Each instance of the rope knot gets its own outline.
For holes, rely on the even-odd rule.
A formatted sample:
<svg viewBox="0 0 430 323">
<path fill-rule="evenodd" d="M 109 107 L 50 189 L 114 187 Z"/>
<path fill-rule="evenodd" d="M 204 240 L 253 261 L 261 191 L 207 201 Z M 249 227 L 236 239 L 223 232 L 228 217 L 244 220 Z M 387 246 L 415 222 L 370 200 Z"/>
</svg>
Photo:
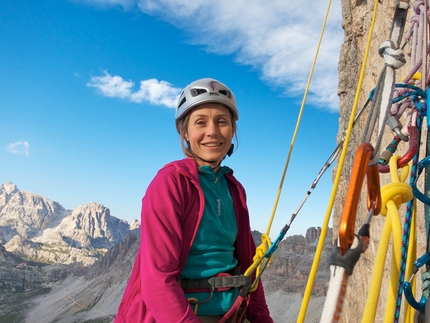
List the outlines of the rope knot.
<svg viewBox="0 0 430 323">
<path fill-rule="evenodd" d="M 393 201 L 398 209 L 400 208 L 401 204 L 407 203 L 409 201 L 413 199 L 413 194 L 411 186 L 405 183 L 399 182 L 391 183 L 384 185 L 381 189 L 381 195 L 382 205 L 381 209 L 380 214 L 386 216 L 387 214 L 387 204 L 389 201 Z"/>
<path fill-rule="evenodd" d="M 395 69 L 397 69 L 403 66 L 406 62 L 405 56 L 402 49 L 399 48 L 395 48 L 395 45 L 393 41 L 389 40 L 387 40 L 380 45 L 379 50 L 379 55 L 384 58 L 384 60 L 385 64 L 394 68 Z"/>
<path fill-rule="evenodd" d="M 261 258 L 264 257 L 267 252 L 268 249 L 271 245 L 271 241 L 268 235 L 266 234 L 262 234 L 261 237 L 262 241 L 260 245 L 256 248 L 256 254 L 255 254 L 253 259 L 256 260 Z"/>
</svg>

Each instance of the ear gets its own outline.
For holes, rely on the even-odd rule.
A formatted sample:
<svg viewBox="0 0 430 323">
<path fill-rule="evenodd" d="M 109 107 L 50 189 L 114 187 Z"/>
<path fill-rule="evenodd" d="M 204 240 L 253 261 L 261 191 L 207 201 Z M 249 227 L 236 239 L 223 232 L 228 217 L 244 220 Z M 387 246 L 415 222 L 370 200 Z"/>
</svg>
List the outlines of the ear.
<svg viewBox="0 0 430 323">
<path fill-rule="evenodd" d="M 182 123 L 180 126 L 180 133 L 182 137 L 185 141 L 188 141 L 188 134 L 186 130 L 184 128 Z"/>
</svg>

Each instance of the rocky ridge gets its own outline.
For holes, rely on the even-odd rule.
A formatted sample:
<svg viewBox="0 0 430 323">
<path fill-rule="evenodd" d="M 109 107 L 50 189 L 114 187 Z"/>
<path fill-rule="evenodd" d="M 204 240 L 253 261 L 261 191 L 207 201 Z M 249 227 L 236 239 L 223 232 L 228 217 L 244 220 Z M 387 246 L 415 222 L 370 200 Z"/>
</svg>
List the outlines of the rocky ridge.
<svg viewBox="0 0 430 323">
<path fill-rule="evenodd" d="M 130 224 L 110 215 L 110 210 L 103 205 L 92 202 L 82 205 L 73 210 L 66 210 L 58 203 L 33 193 L 20 191 L 13 182 L 0 185 L 0 242 L 8 251 L 28 259 L 51 264 L 55 263 L 70 264 L 79 263 L 86 266 L 92 264 L 109 250 L 113 246 L 123 241 L 129 232 L 139 228 L 137 220 Z"/>
</svg>

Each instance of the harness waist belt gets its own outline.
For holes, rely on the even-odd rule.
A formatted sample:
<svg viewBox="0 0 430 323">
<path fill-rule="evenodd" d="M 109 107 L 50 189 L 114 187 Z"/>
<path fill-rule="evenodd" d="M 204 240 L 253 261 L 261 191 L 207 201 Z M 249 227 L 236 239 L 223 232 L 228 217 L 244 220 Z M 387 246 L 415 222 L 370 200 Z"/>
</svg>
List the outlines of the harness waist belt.
<svg viewBox="0 0 430 323">
<path fill-rule="evenodd" d="M 233 276 L 227 275 L 229 276 L 217 276 L 209 278 L 203 279 L 190 280 L 184 279 L 178 281 L 183 290 L 192 290 L 205 289 L 214 290 L 218 288 L 224 288 L 241 287 L 246 285 L 251 284 L 251 277 L 249 276 L 239 275 Z"/>
</svg>

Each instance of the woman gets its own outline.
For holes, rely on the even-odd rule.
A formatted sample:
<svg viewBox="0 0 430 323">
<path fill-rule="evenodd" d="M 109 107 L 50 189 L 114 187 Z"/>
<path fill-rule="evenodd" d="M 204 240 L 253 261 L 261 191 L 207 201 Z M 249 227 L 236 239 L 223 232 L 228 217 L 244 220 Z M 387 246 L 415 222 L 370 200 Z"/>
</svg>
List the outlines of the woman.
<svg viewBox="0 0 430 323">
<path fill-rule="evenodd" d="M 206 78 L 195 81 L 186 87 L 179 98 L 176 113 L 176 127 L 180 135 L 182 148 L 187 158 L 167 164 L 158 173 L 149 186 L 142 202 L 140 246 L 130 278 L 114 322 L 154 322 L 161 323 L 184 322 L 246 322 L 244 316 L 252 323 L 272 323 L 266 303 L 261 281 L 254 292 L 248 293 L 252 277 L 240 275 L 251 265 L 255 250 L 255 245 L 251 235 L 245 192 L 241 184 L 234 178 L 232 170 L 220 163 L 233 152 L 232 140 L 235 135 L 238 116 L 234 95 L 225 85 L 215 80 Z"/>
</svg>

